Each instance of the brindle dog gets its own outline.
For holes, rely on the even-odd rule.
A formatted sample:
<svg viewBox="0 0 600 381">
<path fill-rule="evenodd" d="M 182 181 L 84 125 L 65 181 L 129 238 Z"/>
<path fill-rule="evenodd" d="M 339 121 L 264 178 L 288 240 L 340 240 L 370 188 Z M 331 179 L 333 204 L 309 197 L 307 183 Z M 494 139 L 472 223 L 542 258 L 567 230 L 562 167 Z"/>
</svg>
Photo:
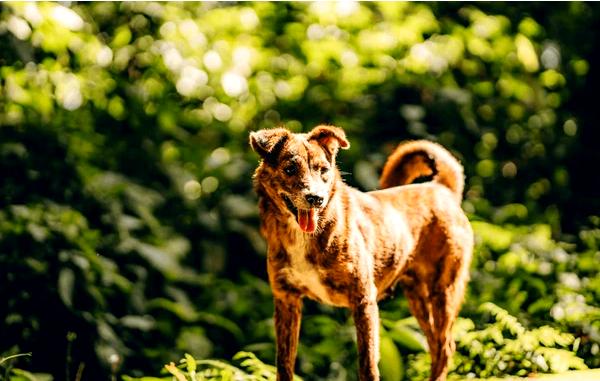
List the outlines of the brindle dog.
<svg viewBox="0 0 600 381">
<path fill-rule="evenodd" d="M 450 153 L 437 144 L 426 141 L 412 141 L 399 146 L 385 164 L 380 181 L 382 190 L 365 193 L 344 184 L 335 163 L 338 150 L 350 148 L 343 129 L 321 124 L 306 134 L 294 134 L 283 128 L 268 129 L 250 133 L 250 145 L 263 158 L 254 174 L 255 188 L 260 200 L 261 232 L 268 242 L 268 274 L 274 297 L 278 380 L 292 380 L 300 327 L 302 300 L 305 296 L 323 303 L 350 308 L 356 325 L 360 381 L 378 380 L 379 340 L 378 302 L 399 282 L 412 310 L 426 336 L 431 357 L 431 380 L 445 380 L 448 369 L 448 361 L 455 348 L 451 330 L 463 299 L 472 254 L 473 236 L 469 222 L 460 207 L 464 182 L 462 167 Z M 411 184 L 417 177 L 432 176 L 432 182 Z"/>
</svg>

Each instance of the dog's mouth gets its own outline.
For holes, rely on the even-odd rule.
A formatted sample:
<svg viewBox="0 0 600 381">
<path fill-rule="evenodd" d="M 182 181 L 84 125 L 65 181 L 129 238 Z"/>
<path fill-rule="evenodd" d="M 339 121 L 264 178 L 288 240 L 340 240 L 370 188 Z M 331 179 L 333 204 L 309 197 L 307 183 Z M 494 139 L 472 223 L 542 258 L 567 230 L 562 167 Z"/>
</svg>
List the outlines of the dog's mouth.
<svg viewBox="0 0 600 381">
<path fill-rule="evenodd" d="M 293 203 L 288 196 L 282 195 L 284 201 L 289 211 L 294 215 L 299 226 L 302 231 L 308 233 L 312 233 L 316 230 L 318 219 L 318 214 L 316 208 L 304 209 L 298 209 Z"/>
</svg>

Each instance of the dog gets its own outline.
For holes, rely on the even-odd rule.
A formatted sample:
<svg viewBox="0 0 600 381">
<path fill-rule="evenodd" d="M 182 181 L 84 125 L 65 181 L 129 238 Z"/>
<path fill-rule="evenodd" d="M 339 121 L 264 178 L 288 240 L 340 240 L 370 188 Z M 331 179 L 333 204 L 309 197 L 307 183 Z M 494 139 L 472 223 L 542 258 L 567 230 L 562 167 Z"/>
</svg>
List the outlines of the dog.
<svg viewBox="0 0 600 381">
<path fill-rule="evenodd" d="M 262 159 L 253 176 L 255 190 L 258 196 L 261 231 L 267 242 L 267 271 L 274 298 L 274 321 L 276 333 L 276 357 L 277 377 L 279 381 L 292 380 L 298 343 L 303 296 L 333 306 L 347 307 L 351 310 L 356 328 L 359 360 L 359 380 L 379 380 L 379 318 L 377 302 L 389 294 L 398 283 L 408 300 L 411 313 L 415 316 L 426 337 L 431 358 L 431 381 L 446 380 L 449 360 L 455 349 L 451 330 L 463 300 L 473 248 L 473 233 L 469 222 L 460 206 L 464 184 L 463 168 L 449 152 L 438 144 L 423 140 L 401 143 L 386 161 L 380 180 L 381 190 L 362 192 L 345 184 L 336 166 L 336 157 L 340 149 L 348 149 L 350 145 L 342 128 L 320 124 L 307 133 L 293 133 L 284 128 L 263 129 L 250 134 L 250 146 Z M 423 176 L 431 177 L 430 182 L 410 184 Z"/>
</svg>

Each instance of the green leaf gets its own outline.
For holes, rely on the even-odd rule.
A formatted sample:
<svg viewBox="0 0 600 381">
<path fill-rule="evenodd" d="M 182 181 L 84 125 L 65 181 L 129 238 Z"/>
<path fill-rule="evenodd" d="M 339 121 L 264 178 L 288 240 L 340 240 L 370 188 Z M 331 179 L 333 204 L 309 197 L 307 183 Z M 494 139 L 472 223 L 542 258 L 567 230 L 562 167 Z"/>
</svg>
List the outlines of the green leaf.
<svg viewBox="0 0 600 381">
<path fill-rule="evenodd" d="M 408 327 L 405 321 L 397 321 L 391 328 L 388 333 L 389 337 L 399 345 L 411 351 L 421 352 L 426 350 L 426 340 L 422 333 L 414 330 Z"/>
<path fill-rule="evenodd" d="M 508 250 L 513 240 L 514 236 L 512 232 L 498 226 L 488 223 L 480 221 L 473 221 L 471 224 L 476 235 L 480 239 L 484 245 L 488 246 L 493 250 L 497 252 L 502 252 Z"/>
<path fill-rule="evenodd" d="M 126 327 L 136 329 L 143 331 L 148 331 L 154 328 L 156 324 L 155 320 L 149 316 L 127 315 L 120 318 L 121 324 Z"/>
<path fill-rule="evenodd" d="M 380 354 L 381 356 L 379 364 L 379 368 L 382 381 L 399 381 L 403 379 L 404 375 L 404 365 L 402 357 L 392 339 L 389 336 L 385 335 L 380 338 Z"/>
<path fill-rule="evenodd" d="M 196 370 L 197 366 L 194 357 L 189 354 L 186 353 L 185 356 L 185 361 L 187 369 L 189 373 L 194 373 Z"/>
<path fill-rule="evenodd" d="M 160 378 L 156 377 L 142 377 L 138 378 L 125 375 L 122 376 L 123 381 L 170 381 L 174 380 L 172 376 Z"/>
<path fill-rule="evenodd" d="M 60 297 L 67 307 L 72 307 L 73 295 L 73 290 L 75 278 L 74 272 L 69 268 L 65 268 L 60 271 L 58 281 L 58 290 Z"/>
<path fill-rule="evenodd" d="M 5 357 L 0 358 L 0 365 L 9 360 L 10 360 L 21 357 L 27 356 L 31 357 L 32 355 L 32 353 L 30 352 L 28 353 L 23 353 L 12 355 Z"/>
<path fill-rule="evenodd" d="M 8 379 L 12 381 L 52 381 L 53 377 L 49 374 L 39 373 L 33 373 L 20 369 L 15 368 L 11 370 L 12 374 Z"/>
</svg>

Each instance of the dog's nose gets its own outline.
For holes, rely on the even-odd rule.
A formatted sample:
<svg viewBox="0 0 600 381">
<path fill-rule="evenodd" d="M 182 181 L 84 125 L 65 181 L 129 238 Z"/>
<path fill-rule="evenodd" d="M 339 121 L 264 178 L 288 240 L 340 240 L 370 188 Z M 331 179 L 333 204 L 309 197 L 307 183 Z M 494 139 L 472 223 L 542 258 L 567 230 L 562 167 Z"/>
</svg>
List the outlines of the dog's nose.
<svg viewBox="0 0 600 381">
<path fill-rule="evenodd" d="M 323 201 L 323 197 L 317 196 L 319 195 L 310 194 L 308 195 L 306 195 L 305 198 L 310 205 L 318 207 L 322 205 Z"/>
</svg>

